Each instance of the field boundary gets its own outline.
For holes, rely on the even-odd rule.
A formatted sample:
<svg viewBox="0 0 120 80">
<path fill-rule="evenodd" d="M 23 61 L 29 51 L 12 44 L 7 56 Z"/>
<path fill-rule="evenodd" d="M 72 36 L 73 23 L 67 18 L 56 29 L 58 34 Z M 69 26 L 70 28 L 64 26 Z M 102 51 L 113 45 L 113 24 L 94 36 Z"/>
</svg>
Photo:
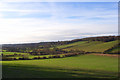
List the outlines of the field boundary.
<svg viewBox="0 0 120 80">
<path fill-rule="evenodd" d="M 92 55 L 104 56 L 116 57 L 120 56 L 118 55 L 120 54 L 94 54 Z"/>
</svg>

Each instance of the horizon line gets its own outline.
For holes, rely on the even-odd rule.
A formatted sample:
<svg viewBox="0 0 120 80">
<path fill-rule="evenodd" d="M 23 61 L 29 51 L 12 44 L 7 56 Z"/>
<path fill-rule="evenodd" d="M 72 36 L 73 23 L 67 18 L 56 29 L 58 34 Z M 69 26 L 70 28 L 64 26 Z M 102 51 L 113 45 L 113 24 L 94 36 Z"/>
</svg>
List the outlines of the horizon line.
<svg viewBox="0 0 120 80">
<path fill-rule="evenodd" d="M 13 45 L 11 44 L 17 44 L 15 45 L 20 44 L 36 44 L 34 43 L 38 44 L 36 43 L 49 42 L 59 42 L 66 41 L 70 41 L 78 39 L 84 39 L 82 38 L 75 38 L 77 39 L 65 40 L 56 40 L 46 41 L 34 42 L 29 42 L 17 43 L 8 43 L 0 44 L 1 45 L 11 45 L 9 44 Z M 89 37 L 83 37 L 86 38 L 99 37 L 107 37 L 105 36 L 93 36 Z M 120 35 L 107 35 L 110 36 L 120 36 Z"/>
</svg>

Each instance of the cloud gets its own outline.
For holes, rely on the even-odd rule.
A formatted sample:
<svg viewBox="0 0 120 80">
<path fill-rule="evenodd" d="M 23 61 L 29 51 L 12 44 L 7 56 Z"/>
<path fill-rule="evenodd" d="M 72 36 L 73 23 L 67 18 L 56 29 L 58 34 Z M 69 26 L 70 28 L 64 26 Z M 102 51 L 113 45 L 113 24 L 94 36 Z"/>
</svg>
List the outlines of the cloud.
<svg viewBox="0 0 120 80">
<path fill-rule="evenodd" d="M 0 6 L 0 12 L 1 10 L 0 17 L 0 28 L 1 26 L 0 33 L 0 42 L 1 44 L 6 43 L 16 43 L 35 42 L 46 41 L 65 40 L 69 40 L 79 38 L 87 37 L 92 36 L 109 35 L 113 35 L 117 33 L 118 32 L 117 21 L 117 7 L 111 7 L 111 5 L 115 5 L 117 3 L 102 4 L 104 3 L 97 3 L 97 5 L 93 3 L 23 3 L 17 2 L 19 3 L 0 3 L 0 5 L 2 5 L 4 6 Z M 46 16 L 49 15 L 51 16 Z M 89 9 L 88 7 L 89 5 Z"/>
<path fill-rule="evenodd" d="M 120 0 L 0 0 L 3 2 L 118 2 Z"/>
</svg>

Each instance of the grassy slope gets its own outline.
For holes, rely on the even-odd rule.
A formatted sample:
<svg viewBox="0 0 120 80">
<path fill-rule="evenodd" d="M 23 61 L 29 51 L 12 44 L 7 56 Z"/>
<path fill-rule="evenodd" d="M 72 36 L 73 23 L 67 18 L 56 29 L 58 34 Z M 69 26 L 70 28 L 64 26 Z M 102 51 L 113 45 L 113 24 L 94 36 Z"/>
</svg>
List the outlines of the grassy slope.
<svg viewBox="0 0 120 80">
<path fill-rule="evenodd" d="M 81 77 L 98 78 L 110 78 L 115 77 L 117 76 L 118 66 L 118 59 L 113 57 L 102 56 L 88 55 L 81 55 L 79 56 L 74 57 L 60 58 L 55 59 L 35 60 L 29 60 L 11 61 L 4 61 L 2 62 L 3 66 L 3 77 L 16 77 L 33 78 L 37 77 L 42 78 L 64 78 L 62 77 L 68 78 L 72 78 L 70 77 L 77 78 Z"/>
<path fill-rule="evenodd" d="M 120 47 L 117 47 L 113 49 L 108 52 L 109 53 L 117 53 L 120 49 Z"/>
<path fill-rule="evenodd" d="M 65 45 L 57 46 L 57 48 L 62 48 L 71 47 L 83 44 L 87 42 L 88 41 L 78 41 L 80 42 L 76 42 L 69 44 Z"/>
<path fill-rule="evenodd" d="M 67 45 L 57 46 L 57 48 L 64 48 L 66 50 L 76 50 L 76 49 L 90 52 L 103 52 L 108 49 L 112 47 L 118 43 L 118 41 L 105 42 L 97 41 L 85 42 L 87 41 L 82 41 L 73 43 Z"/>
<path fill-rule="evenodd" d="M 28 53 L 24 53 L 18 52 L 1 52 L 6 55 L 12 54 L 11 55 L 15 54 L 19 54 L 30 55 Z"/>
</svg>

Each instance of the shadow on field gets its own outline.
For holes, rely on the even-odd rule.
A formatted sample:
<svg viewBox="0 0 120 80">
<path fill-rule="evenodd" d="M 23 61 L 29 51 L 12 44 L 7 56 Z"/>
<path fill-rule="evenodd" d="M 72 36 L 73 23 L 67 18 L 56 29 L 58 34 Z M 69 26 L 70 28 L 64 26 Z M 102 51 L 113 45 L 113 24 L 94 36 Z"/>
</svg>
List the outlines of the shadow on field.
<svg viewBox="0 0 120 80">
<path fill-rule="evenodd" d="M 3 80 L 5 78 L 96 78 L 100 79 L 102 78 L 106 78 L 106 80 L 110 78 L 110 79 L 114 78 L 118 77 L 117 76 L 117 73 L 111 72 L 94 71 L 90 70 L 82 70 L 68 69 L 52 68 L 43 67 L 29 66 L 21 65 L 23 66 L 16 66 L 4 65 L 2 66 L 3 68 L 3 74 L 2 72 L 3 76 Z M 113 79 L 115 80 L 117 79 Z"/>
</svg>

